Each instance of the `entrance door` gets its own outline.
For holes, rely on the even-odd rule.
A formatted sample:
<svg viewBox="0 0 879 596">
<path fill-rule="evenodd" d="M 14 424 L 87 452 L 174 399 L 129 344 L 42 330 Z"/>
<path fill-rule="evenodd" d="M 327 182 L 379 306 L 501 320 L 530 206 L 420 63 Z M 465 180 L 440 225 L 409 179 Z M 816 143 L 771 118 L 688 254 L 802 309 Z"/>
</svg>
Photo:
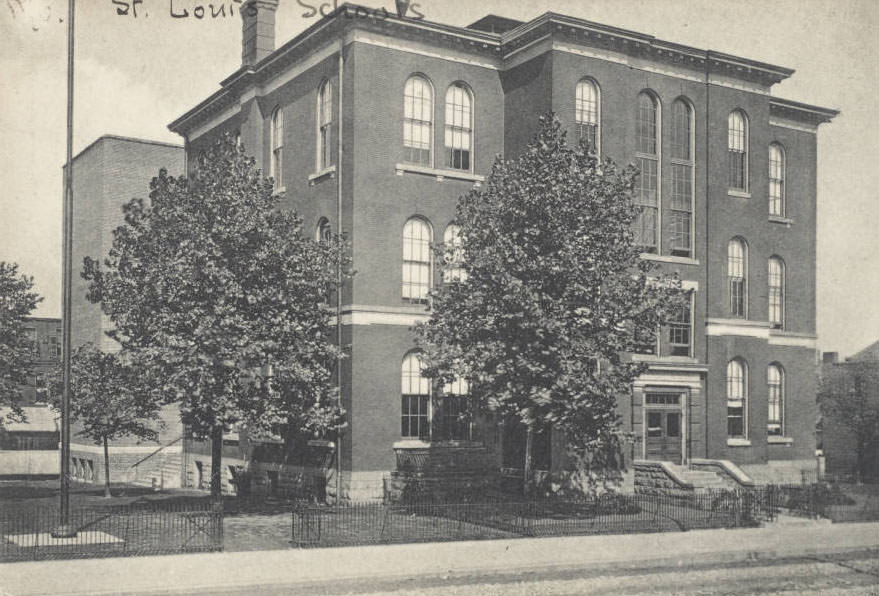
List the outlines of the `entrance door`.
<svg viewBox="0 0 879 596">
<path fill-rule="evenodd" d="M 682 463 L 682 417 L 680 399 L 680 394 L 661 394 L 647 393 L 645 401 L 645 419 L 646 427 L 645 432 L 646 458 L 650 460 L 667 461 L 678 464 Z"/>
</svg>

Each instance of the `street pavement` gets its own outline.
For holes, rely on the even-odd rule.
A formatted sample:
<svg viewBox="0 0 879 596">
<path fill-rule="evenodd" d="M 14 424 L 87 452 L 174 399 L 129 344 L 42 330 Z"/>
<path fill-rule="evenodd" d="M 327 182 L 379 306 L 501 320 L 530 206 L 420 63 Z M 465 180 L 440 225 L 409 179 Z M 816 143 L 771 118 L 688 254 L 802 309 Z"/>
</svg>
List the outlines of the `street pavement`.
<svg viewBox="0 0 879 596">
<path fill-rule="evenodd" d="M 72 560 L 0 564 L 0 594 L 12 596 L 47 594 L 379 594 L 571 594 L 594 593 L 634 594 L 645 593 L 806 593 L 879 594 L 876 559 L 879 555 L 879 523 L 807 524 L 774 524 L 756 529 L 706 530 L 676 533 L 545 538 L 304 550 L 297 549 L 116 559 Z M 741 578 L 742 590 L 725 589 L 737 586 L 735 577 Z"/>
</svg>

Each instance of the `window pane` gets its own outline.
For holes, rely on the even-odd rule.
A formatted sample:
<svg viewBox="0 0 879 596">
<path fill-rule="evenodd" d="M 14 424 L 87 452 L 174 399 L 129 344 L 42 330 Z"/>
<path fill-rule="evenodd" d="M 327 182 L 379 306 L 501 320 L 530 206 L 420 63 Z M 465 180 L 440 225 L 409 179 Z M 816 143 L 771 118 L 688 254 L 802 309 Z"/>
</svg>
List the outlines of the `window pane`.
<svg viewBox="0 0 879 596">
<path fill-rule="evenodd" d="M 430 150 L 433 108 L 432 89 L 427 81 L 420 77 L 412 77 L 407 81 L 404 92 L 404 127 L 403 138 L 405 151 L 404 160 L 423 165 L 430 165 Z"/>
<path fill-rule="evenodd" d="M 638 152 L 654 155 L 657 153 L 657 111 L 655 101 L 646 93 L 641 93 L 638 97 L 638 114 L 636 132 Z"/>
<path fill-rule="evenodd" d="M 472 149 L 472 102 L 470 92 L 460 84 L 455 84 L 448 89 L 446 97 L 444 143 L 447 150 L 447 167 L 466 170 L 470 170 L 470 153 Z"/>
<path fill-rule="evenodd" d="M 672 111 L 673 121 L 671 149 L 672 149 L 671 157 L 677 159 L 688 160 L 692 160 L 691 145 L 691 111 L 689 106 L 682 100 L 677 100 L 673 105 Z"/>
</svg>

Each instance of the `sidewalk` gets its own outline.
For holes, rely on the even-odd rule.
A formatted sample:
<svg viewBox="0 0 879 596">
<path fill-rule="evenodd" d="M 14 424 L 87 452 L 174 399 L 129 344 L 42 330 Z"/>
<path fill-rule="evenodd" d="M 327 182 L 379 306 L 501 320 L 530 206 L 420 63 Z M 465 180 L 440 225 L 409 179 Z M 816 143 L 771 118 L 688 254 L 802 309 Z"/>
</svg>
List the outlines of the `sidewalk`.
<svg viewBox="0 0 879 596">
<path fill-rule="evenodd" d="M 801 525 L 775 525 L 758 529 L 706 530 L 677 533 L 522 539 L 325 549 L 224 553 L 114 559 L 94 559 L 0 564 L 0 596 L 20 596 L 46 594 L 161 594 L 248 588 L 256 594 L 261 586 L 300 588 L 326 581 L 391 580 L 418 577 L 460 576 L 560 569 L 615 569 L 736 563 L 743 561 L 861 551 L 879 547 L 879 523 L 817 524 Z"/>
</svg>

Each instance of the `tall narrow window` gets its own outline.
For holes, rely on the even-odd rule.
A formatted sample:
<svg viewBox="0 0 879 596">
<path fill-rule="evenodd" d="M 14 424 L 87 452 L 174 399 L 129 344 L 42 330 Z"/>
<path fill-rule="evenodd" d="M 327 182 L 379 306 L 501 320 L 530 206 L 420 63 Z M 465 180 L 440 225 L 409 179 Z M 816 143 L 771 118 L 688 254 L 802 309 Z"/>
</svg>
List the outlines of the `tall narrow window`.
<svg viewBox="0 0 879 596">
<path fill-rule="evenodd" d="M 743 240 L 736 238 L 729 242 L 728 248 L 727 271 L 729 294 L 730 314 L 737 317 L 745 317 L 747 313 L 747 249 Z"/>
<path fill-rule="evenodd" d="M 657 134 L 659 113 L 657 103 L 653 96 L 643 91 L 638 97 L 638 116 L 636 122 L 637 150 L 636 158 L 640 173 L 637 184 L 635 199 L 641 210 L 634 223 L 635 241 L 647 252 L 656 253 L 658 248 L 659 202 L 659 155 Z"/>
<path fill-rule="evenodd" d="M 767 430 L 769 435 L 780 436 L 784 435 L 784 370 L 778 364 L 771 364 L 767 369 L 768 407 L 768 425 Z"/>
<path fill-rule="evenodd" d="M 429 415 L 431 389 L 429 380 L 422 374 L 424 366 L 418 353 L 413 352 L 406 355 L 402 362 L 401 417 L 401 436 L 407 438 L 429 438 L 430 434 Z"/>
<path fill-rule="evenodd" d="M 728 436 L 732 438 L 747 438 L 747 367 L 743 360 L 737 358 L 730 361 L 727 366 L 727 418 Z"/>
<path fill-rule="evenodd" d="M 781 216 L 785 216 L 785 190 L 784 186 L 785 170 L 785 154 L 783 148 L 778 143 L 772 143 L 769 148 L 769 211 L 770 215 Z"/>
<path fill-rule="evenodd" d="M 405 301 L 413 303 L 426 303 L 431 285 L 431 251 L 430 246 L 432 237 L 430 225 L 424 220 L 419 218 L 410 218 L 404 226 L 403 235 L 402 296 Z"/>
<path fill-rule="evenodd" d="M 460 227 L 455 224 L 449 224 L 446 228 L 443 236 L 444 254 L 443 283 L 462 282 L 466 280 L 466 272 L 463 267 L 463 250 L 460 235 Z"/>
<path fill-rule="evenodd" d="M 694 166 L 692 139 L 693 135 L 693 112 L 689 104 L 680 98 L 672 105 L 671 178 L 671 254 L 677 256 L 692 257 L 692 221 Z"/>
<path fill-rule="evenodd" d="M 280 107 L 276 107 L 271 117 L 271 147 L 270 174 L 274 181 L 275 189 L 283 187 L 282 173 L 283 155 L 283 139 L 284 133 L 283 114 Z"/>
<path fill-rule="evenodd" d="M 333 110 L 333 97 L 332 84 L 328 81 L 324 81 L 319 89 L 318 98 L 318 133 L 317 156 L 317 170 L 321 171 L 333 165 L 332 150 Z"/>
<path fill-rule="evenodd" d="M 669 344 L 671 355 L 676 356 L 691 356 L 692 336 L 691 301 L 691 296 L 687 295 L 684 304 L 677 308 L 668 322 Z"/>
<path fill-rule="evenodd" d="M 448 440 L 470 440 L 470 416 L 468 399 L 469 391 L 469 385 L 466 380 L 458 379 L 444 386 L 442 404 L 442 438 Z"/>
<path fill-rule="evenodd" d="M 769 320 L 772 327 L 777 328 L 784 328 L 784 316 L 785 266 L 783 261 L 778 257 L 770 257 L 768 264 L 768 287 L 769 309 Z"/>
<path fill-rule="evenodd" d="M 404 93 L 404 113 L 403 132 L 404 160 L 411 163 L 427 166 L 432 166 L 431 153 L 432 139 L 433 105 L 433 89 L 429 81 L 423 77 L 415 75 L 409 78 L 405 84 Z"/>
<path fill-rule="evenodd" d="M 575 107 L 575 118 L 578 136 L 586 141 L 590 148 L 599 153 L 600 136 L 599 131 L 600 106 L 599 91 L 597 86 L 591 79 L 581 79 L 576 86 Z"/>
<path fill-rule="evenodd" d="M 327 218 L 321 217 L 316 227 L 315 232 L 315 240 L 319 242 L 329 242 L 331 239 L 331 227 L 329 222 Z"/>
<path fill-rule="evenodd" d="M 747 120 L 743 112 L 736 110 L 729 114 L 728 121 L 728 155 L 729 177 L 729 187 L 734 190 L 747 191 L 748 187 L 748 125 Z"/>
<path fill-rule="evenodd" d="M 472 146 L 473 142 L 472 125 L 472 96 L 468 88 L 461 83 L 455 83 L 449 87 L 446 95 L 445 118 L 445 145 L 447 153 L 446 167 L 456 169 L 470 171 L 472 164 Z"/>
</svg>

